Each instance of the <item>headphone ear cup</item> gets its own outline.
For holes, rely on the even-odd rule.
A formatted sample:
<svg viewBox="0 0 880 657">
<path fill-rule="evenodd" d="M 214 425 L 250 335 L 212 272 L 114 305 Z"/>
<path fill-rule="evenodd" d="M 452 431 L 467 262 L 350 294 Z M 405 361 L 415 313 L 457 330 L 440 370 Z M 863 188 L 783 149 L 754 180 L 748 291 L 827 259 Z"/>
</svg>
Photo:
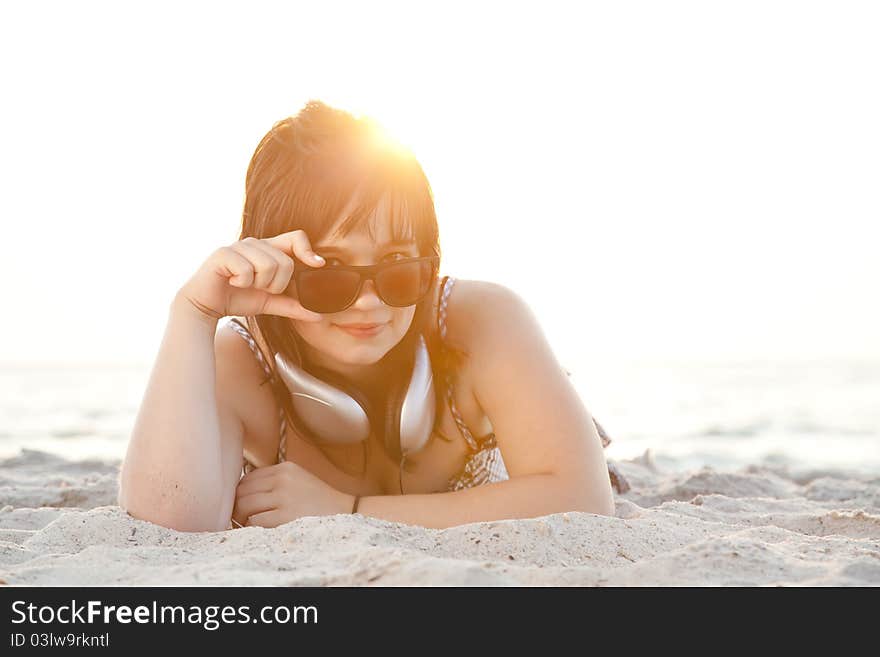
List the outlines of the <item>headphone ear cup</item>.
<svg viewBox="0 0 880 657">
<path fill-rule="evenodd" d="M 371 432 L 375 430 L 375 425 L 376 415 L 373 409 L 373 405 L 367 395 L 355 387 L 351 385 L 342 377 L 331 370 L 315 365 L 311 365 L 308 369 L 309 374 L 319 379 L 323 384 L 334 388 L 350 397 L 354 402 L 358 404 L 367 417 L 370 427 Z M 302 425 L 301 420 L 297 425 Z M 308 432 L 313 436 L 314 432 Z"/>
</svg>

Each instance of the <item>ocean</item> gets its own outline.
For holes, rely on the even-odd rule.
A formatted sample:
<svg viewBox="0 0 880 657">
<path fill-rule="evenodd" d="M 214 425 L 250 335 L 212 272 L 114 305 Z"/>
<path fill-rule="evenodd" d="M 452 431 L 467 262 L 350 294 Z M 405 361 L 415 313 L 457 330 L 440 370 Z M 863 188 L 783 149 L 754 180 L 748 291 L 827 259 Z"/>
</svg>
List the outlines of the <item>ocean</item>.
<svg viewBox="0 0 880 657">
<path fill-rule="evenodd" d="M 598 364 L 565 363 L 574 385 L 589 410 L 613 440 L 604 453 L 609 460 L 636 458 L 649 451 L 658 465 L 675 471 L 709 466 L 719 469 L 733 469 L 753 464 L 811 470 L 850 470 L 871 475 L 880 474 L 880 362 L 834 361 L 798 362 L 608 362 Z M 149 376 L 150 366 L 94 366 L 0 365 L 0 459 L 16 454 L 23 448 L 45 451 L 73 459 L 122 459 Z"/>
</svg>

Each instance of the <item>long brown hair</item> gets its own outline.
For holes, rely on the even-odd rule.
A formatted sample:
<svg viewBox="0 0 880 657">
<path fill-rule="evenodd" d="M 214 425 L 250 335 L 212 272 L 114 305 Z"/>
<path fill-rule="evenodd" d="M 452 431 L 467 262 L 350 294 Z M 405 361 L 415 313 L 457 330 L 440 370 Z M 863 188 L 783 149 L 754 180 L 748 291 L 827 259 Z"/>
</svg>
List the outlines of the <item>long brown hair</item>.
<svg viewBox="0 0 880 657">
<path fill-rule="evenodd" d="M 343 236 L 365 223 L 383 197 L 389 201 L 394 239 L 415 238 L 420 256 L 440 255 L 439 232 L 431 187 L 419 163 L 409 150 L 384 137 L 380 127 L 370 117 L 360 118 L 312 99 L 296 115 L 277 122 L 258 144 L 248 167 L 240 239 L 248 237 L 265 238 L 298 229 L 304 230 L 313 244 L 324 236 L 351 202 L 356 205 L 339 229 Z M 411 326 L 393 352 L 413 350 L 419 335 L 424 336 L 433 369 L 437 411 L 432 435 L 451 441 L 438 430 L 445 402 L 446 375 L 455 373 L 467 353 L 443 344 L 434 325 L 432 309 L 438 281 L 434 279 L 430 293 L 417 304 Z M 265 314 L 245 318 L 251 333 L 260 336 L 270 352 L 263 354 L 272 374 L 262 383 L 269 383 L 290 427 L 297 425 L 289 391 L 275 372 L 275 352 L 302 367 L 301 339 L 288 319 Z M 362 476 L 366 471 L 369 441 L 364 441 Z M 320 444 L 302 435 L 326 455 Z M 410 376 L 411 372 L 395 372 L 398 377 Z M 366 223 L 372 237 L 372 224 Z"/>
</svg>

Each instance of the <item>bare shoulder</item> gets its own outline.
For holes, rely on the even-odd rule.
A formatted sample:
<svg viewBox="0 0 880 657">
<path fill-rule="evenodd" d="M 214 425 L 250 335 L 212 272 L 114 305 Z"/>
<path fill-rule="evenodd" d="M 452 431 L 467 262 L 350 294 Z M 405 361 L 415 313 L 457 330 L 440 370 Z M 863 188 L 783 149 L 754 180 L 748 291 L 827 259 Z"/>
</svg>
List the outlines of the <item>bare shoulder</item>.
<svg viewBox="0 0 880 657">
<path fill-rule="evenodd" d="M 235 374 L 237 378 L 243 378 L 248 381 L 254 381 L 265 376 L 260 364 L 246 339 L 235 330 L 229 321 L 225 321 L 217 328 L 214 341 L 216 361 L 218 372 L 222 369 L 224 373 Z"/>
<path fill-rule="evenodd" d="M 490 408 L 494 397 L 510 389 L 512 381 L 522 377 L 523 372 L 544 372 L 545 377 L 555 377 L 566 372 L 558 361 L 537 317 L 523 297 L 511 288 L 495 282 L 472 280 L 457 281 L 449 297 L 447 340 L 468 353 L 467 381 L 478 406 L 482 407 L 495 427 L 498 415 L 503 407 L 501 403 L 494 403 L 495 417 L 491 417 Z"/>
<path fill-rule="evenodd" d="M 263 385 L 266 375 L 261 364 L 248 343 L 227 321 L 221 324 L 216 331 L 214 343 L 215 350 L 216 390 L 218 404 L 223 404 L 232 409 L 241 420 L 244 427 L 247 441 L 259 445 L 265 444 L 270 451 L 278 441 L 278 413 L 273 411 L 276 403 L 269 384 Z"/>
<path fill-rule="evenodd" d="M 612 494 L 602 442 L 589 411 L 558 360 L 535 314 L 520 294 L 502 285 L 481 281 L 466 282 L 450 295 L 450 329 L 455 318 L 457 337 L 468 341 L 470 357 L 469 374 L 470 393 L 490 424 L 511 480 L 524 475 L 553 474 L 557 485 L 554 492 L 548 492 L 548 510 L 577 510 L 606 515 L 614 514 Z"/>
<path fill-rule="evenodd" d="M 447 334 L 446 341 L 455 347 L 470 352 L 490 338 L 494 332 L 503 328 L 511 312 L 529 312 L 525 302 L 515 291 L 501 284 L 489 281 L 462 279 L 456 279 L 448 300 L 447 309 Z"/>
</svg>

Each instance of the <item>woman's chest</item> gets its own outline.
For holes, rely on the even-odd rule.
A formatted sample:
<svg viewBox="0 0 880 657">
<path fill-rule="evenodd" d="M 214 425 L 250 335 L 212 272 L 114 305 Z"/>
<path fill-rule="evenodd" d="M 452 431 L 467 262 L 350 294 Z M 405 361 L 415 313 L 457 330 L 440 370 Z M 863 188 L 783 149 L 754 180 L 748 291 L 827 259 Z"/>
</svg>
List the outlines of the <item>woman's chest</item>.
<svg viewBox="0 0 880 657">
<path fill-rule="evenodd" d="M 372 495 L 387 495 L 404 494 L 445 492 L 448 488 L 448 481 L 462 470 L 470 453 L 467 442 L 462 435 L 446 399 L 445 385 L 443 392 L 444 403 L 437 408 L 441 415 L 438 428 L 443 437 L 435 432 L 424 448 L 408 458 L 402 471 L 399 463 L 392 459 L 378 442 L 370 442 L 368 457 L 365 464 L 363 445 L 339 447 L 322 443 L 320 449 L 297 435 L 292 427 L 288 427 L 286 439 L 286 458 L 302 466 L 335 488 L 349 494 Z M 473 395 L 469 378 L 463 372 L 453 390 L 453 397 L 457 411 L 469 430 L 478 437 L 490 432 L 492 427 Z"/>
<path fill-rule="evenodd" d="M 435 379 L 435 385 L 442 386 L 442 402 L 436 406 L 440 417 L 437 430 L 423 449 L 408 458 L 402 472 L 399 463 L 387 454 L 379 441 L 370 442 L 365 463 L 363 444 L 339 447 L 324 442 L 318 447 L 298 435 L 289 425 L 286 432 L 286 459 L 297 463 L 337 489 L 350 494 L 371 495 L 401 494 L 401 487 L 404 494 L 444 492 L 448 489 L 449 480 L 461 472 L 471 452 L 452 413 L 447 397 L 446 382 Z M 491 423 L 476 399 L 470 359 L 464 359 L 458 370 L 452 394 L 458 415 L 475 438 L 492 432 Z M 268 394 L 265 404 L 274 408 L 274 414 L 268 413 L 257 420 L 264 424 L 257 435 L 268 436 L 259 445 L 245 437 L 245 452 L 255 457 L 252 461 L 258 465 L 275 463 L 278 448 L 277 429 L 273 438 L 266 422 L 278 417 L 278 407 Z M 448 297 L 448 337 L 452 343 L 467 348 L 470 343 L 466 333 L 459 335 L 455 326 L 468 327 L 475 324 L 456 303 L 457 294 Z M 432 316 L 437 316 L 440 297 L 436 292 Z M 456 286 L 463 286 L 467 294 L 466 281 L 459 281 Z"/>
</svg>

